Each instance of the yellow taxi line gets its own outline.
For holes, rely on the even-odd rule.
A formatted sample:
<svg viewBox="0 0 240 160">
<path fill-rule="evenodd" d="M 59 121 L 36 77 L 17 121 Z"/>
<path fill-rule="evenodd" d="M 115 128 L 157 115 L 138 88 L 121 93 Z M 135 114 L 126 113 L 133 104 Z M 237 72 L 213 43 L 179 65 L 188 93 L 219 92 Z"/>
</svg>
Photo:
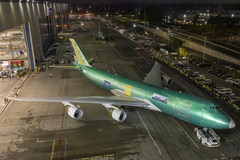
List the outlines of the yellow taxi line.
<svg viewBox="0 0 240 160">
<path fill-rule="evenodd" d="M 55 145 L 55 139 L 54 139 L 52 147 L 51 158 L 50 159 L 52 160 L 53 158 Z"/>
</svg>

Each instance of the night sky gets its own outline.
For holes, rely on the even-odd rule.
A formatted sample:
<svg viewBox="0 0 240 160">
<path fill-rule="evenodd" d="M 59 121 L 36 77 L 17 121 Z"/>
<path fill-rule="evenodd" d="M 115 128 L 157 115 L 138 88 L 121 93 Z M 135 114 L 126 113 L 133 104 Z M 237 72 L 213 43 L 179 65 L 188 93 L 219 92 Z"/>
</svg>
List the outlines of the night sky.
<svg viewBox="0 0 240 160">
<path fill-rule="evenodd" d="M 220 4 L 220 3 L 224 4 L 228 4 L 239 3 L 240 1 L 240 0 L 79 0 L 80 3 L 81 2 L 92 3 L 99 4 L 120 3 L 134 3 L 132 2 L 141 3 L 153 3 L 157 4 L 168 3 L 205 3 Z M 71 2 L 77 2 L 78 0 L 75 0 Z"/>
</svg>

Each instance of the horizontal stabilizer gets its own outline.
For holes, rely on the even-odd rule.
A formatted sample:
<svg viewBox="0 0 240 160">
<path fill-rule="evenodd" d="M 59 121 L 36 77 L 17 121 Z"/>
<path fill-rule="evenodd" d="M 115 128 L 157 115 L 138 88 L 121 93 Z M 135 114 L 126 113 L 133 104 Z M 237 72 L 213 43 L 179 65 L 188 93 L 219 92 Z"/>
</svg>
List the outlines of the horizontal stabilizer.
<svg viewBox="0 0 240 160">
<path fill-rule="evenodd" d="M 152 69 L 151 70 L 146 76 L 143 81 L 144 83 L 160 88 L 162 88 L 161 73 L 161 65 L 157 62 L 156 61 Z"/>
<path fill-rule="evenodd" d="M 80 68 L 77 66 L 58 66 L 52 65 L 54 66 L 49 66 L 50 68 L 54 68 L 67 69 L 76 69 L 76 70 Z"/>
<path fill-rule="evenodd" d="M 88 60 L 88 62 L 91 66 L 95 61 L 95 58 L 90 58 L 92 59 Z"/>
</svg>

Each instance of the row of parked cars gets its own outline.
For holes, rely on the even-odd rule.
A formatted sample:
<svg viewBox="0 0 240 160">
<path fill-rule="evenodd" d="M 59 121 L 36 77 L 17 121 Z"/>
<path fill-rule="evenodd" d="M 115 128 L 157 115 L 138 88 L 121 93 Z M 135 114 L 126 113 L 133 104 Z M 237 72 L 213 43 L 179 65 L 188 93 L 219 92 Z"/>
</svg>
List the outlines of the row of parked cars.
<svg viewBox="0 0 240 160">
<path fill-rule="evenodd" d="M 225 82 L 227 82 L 235 86 L 240 88 L 240 79 L 235 79 L 230 76 L 227 72 L 222 72 L 221 70 L 217 69 L 214 67 L 208 64 L 202 63 L 201 63 L 198 61 L 194 59 L 191 59 L 189 62 L 196 65 L 209 72 L 210 73 L 214 74 L 215 75 L 220 78 L 225 80 Z M 234 69 L 230 66 L 226 66 L 225 68 L 227 68 L 228 70 L 232 70 Z"/>
<path fill-rule="evenodd" d="M 240 87 L 240 79 L 233 79 L 229 74 L 225 73 L 220 70 L 217 69 L 212 66 L 208 65 L 210 64 L 198 63 L 196 60 L 192 59 L 191 58 L 190 63 L 194 64 L 207 71 L 225 80 L 225 82 L 231 83 L 233 85 Z M 217 86 L 216 83 L 213 87 L 209 86 L 212 88 L 212 92 L 216 95 L 222 98 L 226 101 L 231 104 L 233 104 L 239 107 L 240 107 L 240 97 L 235 95 L 235 93 L 233 93 L 231 88 L 221 87 L 223 86 Z"/>
<path fill-rule="evenodd" d="M 215 84 L 211 79 L 206 78 L 206 76 L 201 74 L 197 71 L 191 70 L 187 65 L 183 64 L 182 64 L 178 62 L 179 63 L 175 63 L 174 65 L 179 68 L 184 72 L 188 74 L 187 75 L 193 78 L 195 79 L 193 80 L 200 81 L 204 84 L 207 85 L 208 85 L 212 87 L 215 87 L 216 86 L 216 82 Z"/>
<path fill-rule="evenodd" d="M 55 60 L 56 53 L 57 51 L 57 47 L 62 43 L 60 42 L 55 42 L 52 47 L 52 48 L 49 49 L 49 52 L 47 57 L 43 59 L 43 62 L 50 64 L 52 64 L 56 63 Z"/>
<path fill-rule="evenodd" d="M 227 82 L 235 86 L 240 88 L 240 79 L 235 79 L 231 77 L 228 78 L 227 79 L 226 77 L 225 82 Z"/>
<path fill-rule="evenodd" d="M 225 87 L 219 86 L 214 82 L 210 79 L 208 79 L 203 75 L 199 74 L 199 72 L 197 71 L 190 70 L 188 66 L 178 62 L 177 62 L 173 64 L 175 65 L 174 66 L 178 68 L 185 73 L 188 77 L 194 81 L 199 85 L 203 85 L 205 89 L 207 89 L 208 92 L 210 92 L 215 95 L 219 97 L 225 101 L 226 101 L 231 104 L 235 104 L 236 106 L 240 107 L 240 97 L 235 95 L 232 90 L 231 88 L 227 88 Z M 230 81 L 233 79 L 227 79 Z"/>
<path fill-rule="evenodd" d="M 71 44 L 72 43 L 68 42 L 66 43 L 65 44 L 65 49 L 66 47 L 64 54 L 63 52 L 63 57 L 68 58 L 72 56 L 73 55 L 72 50 Z"/>
<path fill-rule="evenodd" d="M 46 63 L 49 64 L 58 64 L 71 63 L 71 60 L 69 60 L 59 59 L 61 60 L 55 59 L 57 48 L 57 47 L 63 43 L 60 42 L 55 42 L 52 47 L 52 48 L 49 49 L 49 52 L 47 57 L 43 59 L 43 61 L 46 65 Z M 70 42 L 65 42 L 67 43 L 64 43 L 65 45 L 65 49 L 66 47 L 64 54 L 63 52 L 63 57 L 68 58 L 72 56 L 73 55 L 72 50 L 71 44 Z"/>
</svg>

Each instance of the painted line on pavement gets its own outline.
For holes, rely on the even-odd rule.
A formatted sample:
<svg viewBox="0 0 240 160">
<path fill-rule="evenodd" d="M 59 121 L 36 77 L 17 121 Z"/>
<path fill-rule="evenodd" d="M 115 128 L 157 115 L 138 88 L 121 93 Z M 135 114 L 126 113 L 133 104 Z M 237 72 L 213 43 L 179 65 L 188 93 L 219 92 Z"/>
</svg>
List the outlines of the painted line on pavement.
<svg viewBox="0 0 240 160">
<path fill-rule="evenodd" d="M 66 160 L 67 148 L 67 139 L 65 139 L 65 147 L 64 160 Z"/>
<path fill-rule="evenodd" d="M 27 141 L 31 140 L 35 140 L 37 138 L 30 138 L 22 139 L 21 138 L 13 140 L 11 139 L 3 141 L 1 139 L 0 144 L 5 143 L 16 142 L 21 141 L 25 141 L 29 140 Z"/>
<path fill-rule="evenodd" d="M 65 107 L 63 107 L 62 120 L 61 124 L 61 128 L 59 138 L 58 153 L 58 160 L 59 160 L 60 153 L 61 149 L 61 145 L 63 132 L 63 125 L 65 114 Z M 66 84 L 65 96 L 69 95 L 68 94 L 68 78 Z"/>
<path fill-rule="evenodd" d="M 54 159 L 53 158 L 55 145 L 55 139 L 54 139 L 52 147 L 51 157 L 50 160 Z"/>
<path fill-rule="evenodd" d="M 151 134 L 145 123 L 137 110 L 136 108 L 136 111 L 142 123 L 149 135 L 153 142 L 159 153 L 162 159 L 162 154 L 156 143 Z"/>
<path fill-rule="evenodd" d="M 34 119 L 32 120 L 31 127 L 33 125 L 36 119 L 36 116 L 34 116 Z"/>
<path fill-rule="evenodd" d="M 20 94 L 22 90 L 26 87 L 28 83 L 31 79 L 34 73 L 31 74 L 31 75 L 26 82 L 26 83 L 23 84 L 23 86 L 18 93 L 18 96 Z M 17 93 L 17 92 L 16 91 L 16 93 Z"/>
<path fill-rule="evenodd" d="M 177 121 L 176 119 L 172 117 L 172 118 L 184 132 L 187 136 L 193 143 L 198 149 L 200 149 L 197 145 L 193 140 L 182 127 Z"/>
<path fill-rule="evenodd" d="M 185 154 L 182 150 L 181 147 L 178 146 L 173 136 L 171 136 L 167 129 L 161 121 L 157 115 L 155 111 L 152 111 L 152 112 L 159 122 L 159 123 L 163 129 L 164 131 L 171 140 L 172 142 L 176 147 L 180 154 L 180 157 L 181 155 L 183 159 L 187 159 L 186 155 Z"/>
</svg>

